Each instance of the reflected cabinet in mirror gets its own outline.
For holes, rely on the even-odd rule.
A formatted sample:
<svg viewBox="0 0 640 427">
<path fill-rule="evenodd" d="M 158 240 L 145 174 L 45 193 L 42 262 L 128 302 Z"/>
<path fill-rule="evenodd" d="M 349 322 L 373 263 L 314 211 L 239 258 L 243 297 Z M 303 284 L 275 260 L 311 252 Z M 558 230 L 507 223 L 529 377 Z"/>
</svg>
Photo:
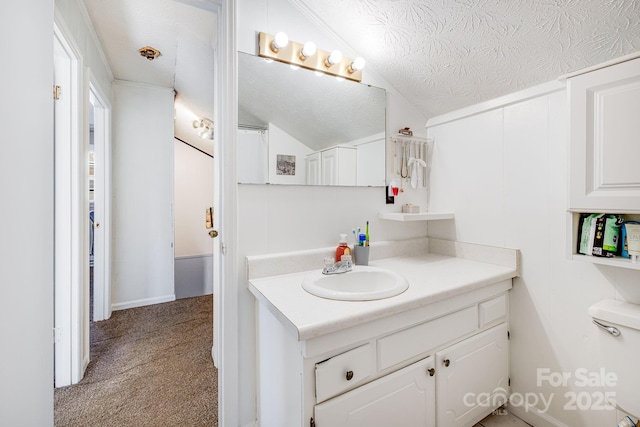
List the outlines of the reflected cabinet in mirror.
<svg viewBox="0 0 640 427">
<path fill-rule="evenodd" d="M 238 57 L 238 181 L 242 183 L 310 185 L 385 186 L 385 113 L 386 97 L 384 89 L 324 75 L 305 69 L 294 69 L 289 65 L 239 52 Z"/>
</svg>

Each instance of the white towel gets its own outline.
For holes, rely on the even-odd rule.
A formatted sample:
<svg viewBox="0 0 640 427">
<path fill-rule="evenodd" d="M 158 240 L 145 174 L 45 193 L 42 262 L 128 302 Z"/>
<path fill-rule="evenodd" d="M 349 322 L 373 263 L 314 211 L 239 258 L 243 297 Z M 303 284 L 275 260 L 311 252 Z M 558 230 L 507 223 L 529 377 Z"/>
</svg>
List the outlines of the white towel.
<svg viewBox="0 0 640 427">
<path fill-rule="evenodd" d="M 426 168 L 426 162 L 420 158 L 410 157 L 408 161 L 408 167 L 410 171 L 411 181 L 411 185 L 413 189 L 417 188 L 417 185 L 421 177 L 424 172 L 423 168 Z"/>
</svg>

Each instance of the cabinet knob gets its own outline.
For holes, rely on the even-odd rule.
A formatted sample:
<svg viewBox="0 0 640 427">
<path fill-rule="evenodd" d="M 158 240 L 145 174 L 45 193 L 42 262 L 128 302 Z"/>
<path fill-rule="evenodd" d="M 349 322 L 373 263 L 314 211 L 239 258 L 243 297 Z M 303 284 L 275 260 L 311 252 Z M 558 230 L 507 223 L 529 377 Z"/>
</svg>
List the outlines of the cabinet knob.
<svg viewBox="0 0 640 427">
<path fill-rule="evenodd" d="M 429 374 L 429 376 L 434 376 L 435 372 L 435 369 L 433 368 L 428 369 L 427 371 Z"/>
<path fill-rule="evenodd" d="M 448 359 L 444 359 L 444 361 L 443 362 L 445 367 L 448 367 L 450 364 L 450 360 Z"/>
<path fill-rule="evenodd" d="M 346 380 L 349 381 L 352 379 L 354 374 L 353 371 L 350 370 L 346 372 Z"/>
</svg>

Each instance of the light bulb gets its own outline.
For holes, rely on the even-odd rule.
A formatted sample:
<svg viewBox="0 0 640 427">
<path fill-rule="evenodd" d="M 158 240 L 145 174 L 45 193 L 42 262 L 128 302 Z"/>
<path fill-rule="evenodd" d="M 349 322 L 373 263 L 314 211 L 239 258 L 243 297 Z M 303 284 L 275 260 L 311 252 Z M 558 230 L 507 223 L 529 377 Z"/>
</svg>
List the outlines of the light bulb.
<svg viewBox="0 0 640 427">
<path fill-rule="evenodd" d="M 316 54 L 317 50 L 316 44 L 310 41 L 306 42 L 300 52 L 300 59 L 303 60 Z"/>
<path fill-rule="evenodd" d="M 275 36 L 271 44 L 271 47 L 272 51 L 276 53 L 281 49 L 287 46 L 289 41 L 287 34 L 283 32 L 278 32 Z"/>
<path fill-rule="evenodd" d="M 329 67 L 338 63 L 342 61 L 342 54 L 339 50 L 335 50 L 331 52 L 331 54 L 327 57 L 325 66 L 326 65 Z"/>
<path fill-rule="evenodd" d="M 365 59 L 361 57 L 356 57 L 350 65 L 349 70 L 352 73 L 363 69 L 366 63 Z"/>
</svg>

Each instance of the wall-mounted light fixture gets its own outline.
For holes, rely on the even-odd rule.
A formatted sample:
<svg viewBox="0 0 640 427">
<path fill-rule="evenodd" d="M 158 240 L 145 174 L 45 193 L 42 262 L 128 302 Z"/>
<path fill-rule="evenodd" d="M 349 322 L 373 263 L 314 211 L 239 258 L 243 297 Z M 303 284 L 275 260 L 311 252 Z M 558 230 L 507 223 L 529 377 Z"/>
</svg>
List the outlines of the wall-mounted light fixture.
<svg viewBox="0 0 640 427">
<path fill-rule="evenodd" d="M 330 52 L 318 50 L 313 42 L 307 42 L 303 44 L 295 42 L 289 40 L 286 34 L 281 32 L 276 34 L 275 36 L 261 32 L 259 34 L 259 55 L 262 57 L 275 60 L 297 66 L 360 82 L 362 78 L 362 70 L 365 64 L 365 60 L 360 57 L 354 59 L 344 58 L 341 52 L 337 50 Z"/>
<path fill-rule="evenodd" d="M 197 135 L 204 139 L 208 139 L 213 140 L 214 138 L 213 122 L 211 120 L 204 118 L 199 118 L 201 119 L 194 120 L 192 124 L 195 129 L 199 129 Z"/>
</svg>

